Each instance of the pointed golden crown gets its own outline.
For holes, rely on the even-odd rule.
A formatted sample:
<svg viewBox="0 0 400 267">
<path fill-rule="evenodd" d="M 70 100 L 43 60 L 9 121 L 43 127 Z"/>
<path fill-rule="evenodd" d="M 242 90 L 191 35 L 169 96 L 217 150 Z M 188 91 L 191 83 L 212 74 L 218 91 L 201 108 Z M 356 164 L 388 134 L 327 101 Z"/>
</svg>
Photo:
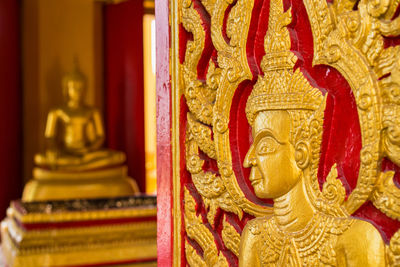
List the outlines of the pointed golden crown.
<svg viewBox="0 0 400 267">
<path fill-rule="evenodd" d="M 299 69 L 293 72 L 293 68 L 297 60 L 296 55 L 290 51 L 291 44 L 289 32 L 286 26 L 290 23 L 292 19 L 290 9 L 283 13 L 283 3 L 279 0 L 270 0 L 270 12 L 267 32 L 264 41 L 264 48 L 267 54 L 262 58 L 261 67 L 264 72 L 264 77 L 259 77 L 248 99 L 246 107 L 246 113 L 249 123 L 252 124 L 258 112 L 268 110 L 288 110 L 292 109 L 317 110 L 323 101 L 323 97 L 321 91 L 316 88 L 312 87 Z"/>
<path fill-rule="evenodd" d="M 80 71 L 79 62 L 77 58 L 75 58 L 73 62 L 73 70 L 70 72 L 66 73 L 63 77 L 63 84 L 65 84 L 69 81 L 73 80 L 74 81 L 79 81 L 86 82 L 86 78 L 82 72 Z"/>
</svg>

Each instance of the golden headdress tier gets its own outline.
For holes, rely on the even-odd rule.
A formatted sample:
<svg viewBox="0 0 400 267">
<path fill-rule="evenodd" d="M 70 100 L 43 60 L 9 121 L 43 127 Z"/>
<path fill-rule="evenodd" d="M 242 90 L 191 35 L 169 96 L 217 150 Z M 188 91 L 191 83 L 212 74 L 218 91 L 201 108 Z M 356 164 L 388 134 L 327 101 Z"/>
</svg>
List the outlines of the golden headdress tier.
<svg viewBox="0 0 400 267">
<path fill-rule="evenodd" d="M 75 59 L 73 63 L 73 70 L 63 76 L 63 84 L 65 84 L 69 81 L 79 81 L 86 82 L 86 78 L 82 72 L 80 71 L 78 59 Z"/>
<path fill-rule="evenodd" d="M 264 77 L 259 77 L 247 102 L 246 109 L 247 120 L 252 124 L 258 112 L 268 110 L 287 110 L 294 109 L 317 110 L 323 101 L 322 93 L 316 88 L 312 87 L 299 69 L 293 72 L 293 68 L 297 60 L 296 55 L 290 51 L 291 44 L 289 32 L 286 26 L 291 23 L 291 9 L 283 13 L 283 5 L 281 0 L 270 0 L 270 11 L 268 29 L 264 42 L 264 46 L 266 53 L 261 62 L 261 67 L 264 72 Z"/>
<path fill-rule="evenodd" d="M 265 72 L 284 69 L 292 69 L 297 61 L 297 58 L 290 50 L 291 45 L 289 32 L 286 26 L 291 23 L 292 18 L 290 9 L 283 13 L 283 5 L 281 0 L 270 0 L 270 10 L 269 15 L 268 30 L 264 39 L 264 49 L 266 53 L 262 60 L 261 65 L 262 70 Z"/>
</svg>

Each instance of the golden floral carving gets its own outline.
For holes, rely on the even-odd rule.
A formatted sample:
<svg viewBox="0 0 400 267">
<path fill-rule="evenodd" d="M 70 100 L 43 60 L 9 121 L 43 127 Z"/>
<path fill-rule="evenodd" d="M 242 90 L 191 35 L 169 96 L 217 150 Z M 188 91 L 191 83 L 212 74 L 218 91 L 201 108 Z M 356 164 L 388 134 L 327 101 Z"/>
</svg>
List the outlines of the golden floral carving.
<svg viewBox="0 0 400 267">
<path fill-rule="evenodd" d="M 305 1 L 306 6 L 313 30 L 314 42 L 319 42 L 319 49 L 315 49 L 314 64 L 327 64 L 336 68 L 347 78 L 356 98 L 362 133 L 362 140 L 363 148 L 360 155 L 361 163 L 357 187 L 351 194 L 346 202 L 346 208 L 351 213 L 366 201 L 370 199 L 376 207 L 393 219 L 400 220 L 400 189 L 393 183 L 394 172 L 380 173 L 380 163 L 383 157 L 387 157 L 399 166 L 400 160 L 399 123 L 400 109 L 398 97 L 400 91 L 399 52 L 399 47 L 384 48 L 383 41 L 383 36 L 398 36 L 400 32 L 400 17 L 391 20 L 400 1 L 377 1 L 374 5 L 366 1 L 360 1 L 354 10 L 355 3 L 350 1 L 343 1 L 347 7 L 340 6 L 340 1 L 336 1 L 329 9 L 325 1 Z M 325 24 L 328 20 L 333 26 L 325 37 L 331 42 L 339 45 L 339 58 L 337 62 L 330 62 L 326 57 L 324 61 L 324 50 L 327 46 L 327 41 L 321 42 L 320 28 L 326 28 L 322 23 L 316 23 L 320 18 L 315 12 L 316 6 L 329 10 L 335 15 L 325 19 Z M 399 234 L 397 233 L 391 238 L 388 254 L 389 263 L 394 266 L 400 265 Z M 363 82 L 357 84 L 357 80 Z"/>
<path fill-rule="evenodd" d="M 193 247 L 194 246 L 190 245 L 186 240 L 185 245 L 185 252 L 186 258 L 188 262 L 189 266 L 196 267 L 206 267 L 207 265 L 200 255 L 199 255 Z"/>
<path fill-rule="evenodd" d="M 187 188 L 185 188 L 184 197 L 185 204 L 184 213 L 185 227 L 187 235 L 198 243 L 203 250 L 204 254 L 203 258 L 207 266 L 228 266 L 228 263 L 224 255 L 220 252 L 219 252 L 215 243 L 214 238 L 212 234 L 209 230 L 203 223 L 201 216 L 196 215 L 196 203 L 194 199 L 191 195 Z"/>
<path fill-rule="evenodd" d="M 212 226 L 218 209 L 235 213 L 240 219 L 244 211 L 254 215 L 264 215 L 270 213 L 270 208 L 254 204 L 245 197 L 238 184 L 232 168 L 232 161 L 230 153 L 229 134 L 228 128 L 230 108 L 233 96 L 237 87 L 243 80 L 252 78 L 247 61 L 246 49 L 247 33 L 249 29 L 253 1 L 240 0 L 235 3 L 229 13 L 226 24 L 226 33 L 230 41 L 226 41 L 222 32 L 222 27 L 226 10 L 233 1 L 219 0 L 202 0 L 201 2 L 211 17 L 211 36 L 213 44 L 217 51 L 217 66 L 210 60 L 207 73 L 206 81 L 198 80 L 197 65 L 203 52 L 205 43 L 205 32 L 200 15 L 194 6 L 192 0 L 180 0 L 179 5 L 179 21 L 185 29 L 193 35 L 192 40 L 188 40 L 183 64 L 180 66 L 181 80 L 186 101 L 189 108 L 186 132 L 186 168 L 190 172 L 193 183 L 201 196 L 207 212 L 207 219 Z M 200 150 L 206 154 L 210 159 L 216 159 L 220 173 L 203 172 L 204 161 L 200 155 Z M 185 216 L 185 223 L 187 228 L 196 217 Z M 209 238 L 208 243 L 212 243 L 212 235 L 201 233 Z M 198 228 L 198 231 L 210 232 L 207 228 Z M 203 256 L 208 265 L 210 260 Z"/>
<path fill-rule="evenodd" d="M 213 103 L 215 99 L 216 91 L 197 79 L 197 65 L 200 59 L 203 49 L 204 51 L 205 36 L 205 32 L 201 25 L 202 22 L 199 14 L 193 6 L 193 0 L 182 0 L 181 17 L 182 24 L 185 29 L 193 34 L 193 40 L 188 41 L 185 56 L 185 60 L 182 66 L 182 70 L 184 87 L 184 92 L 189 109 L 198 120 L 206 124 L 210 125 L 212 121 L 212 115 Z M 212 72 L 207 75 L 212 77 Z"/>
<path fill-rule="evenodd" d="M 286 266 L 304 264 L 311 266 L 321 263 L 336 266 L 333 246 L 348 228 L 375 230 L 348 217 L 369 199 L 374 205 L 388 216 L 400 221 L 400 189 L 393 183 L 393 172 L 381 172 L 381 161 L 385 157 L 400 166 L 400 47 L 384 47 L 383 36 L 400 36 L 400 16 L 392 20 L 400 0 L 350 1 L 303 0 L 305 5 L 312 29 L 314 49 L 313 65 L 324 64 L 337 69 L 348 82 L 355 97 L 362 137 L 359 174 L 356 187 L 346 199 L 344 186 L 339 179 L 335 163 L 321 188 L 316 178 L 319 162 L 320 153 L 311 153 L 304 165 L 310 166 L 304 183 L 310 203 L 317 211 L 302 236 L 291 236 L 290 232 L 282 232 L 271 217 L 273 208 L 256 204 L 246 198 L 239 185 L 233 170 L 229 134 L 229 119 L 233 97 L 239 84 L 253 78 L 247 61 L 246 46 L 254 0 L 200 0 L 211 21 L 211 39 L 217 54 L 217 63 L 210 59 L 205 81 L 198 78 L 197 68 L 204 49 L 206 36 L 201 15 L 191 0 L 179 0 L 179 23 L 194 36 L 187 43 L 184 60 L 180 67 L 180 79 L 188 108 L 185 145 L 186 167 L 206 209 L 206 217 L 210 225 L 205 226 L 201 215 L 196 215 L 196 202 L 185 187 L 185 227 L 187 235 L 205 251 L 201 256 L 188 241 L 185 246 L 188 263 L 192 266 L 228 266 L 228 261 L 215 244 L 214 225 L 218 209 L 234 213 L 241 219 L 244 212 L 259 218 L 251 221 L 246 227 L 255 236 L 265 233 L 259 246 L 269 248 L 263 255 L 263 264 L 276 264 Z M 276 110 L 289 110 L 302 104 L 301 109 L 306 110 L 307 122 L 292 127 L 290 135 L 295 139 L 311 140 L 308 148 L 305 144 L 293 144 L 303 150 L 320 151 L 323 119 L 326 98 L 310 85 L 300 69 L 292 70 L 297 58 L 290 50 L 290 38 L 286 27 L 291 21 L 292 9 L 283 12 L 282 3 L 272 0 L 276 5 L 271 6 L 268 30 L 264 40 L 265 55 L 260 65 L 265 75 L 258 77 L 252 93 L 265 90 L 263 97 L 252 99 L 246 110 L 247 119 L 252 126 L 260 107 L 275 105 Z M 223 222 L 222 237 L 225 247 L 238 256 L 240 235 L 224 217 Z M 388 260 L 394 265 L 400 264 L 399 253 L 400 234 L 396 233 L 387 249 Z M 275 91 L 285 88 L 275 85 L 285 85 L 294 92 L 300 88 L 306 93 L 288 97 Z M 209 158 L 217 161 L 218 171 L 204 171 L 204 154 Z M 301 243 L 304 238 L 318 240 L 311 244 Z M 225 20 L 227 39 L 222 32 Z M 302 122 L 305 118 L 295 118 L 294 121 Z M 296 155 L 296 160 L 301 164 L 301 156 Z M 282 250 L 285 256 L 279 257 Z"/>
<path fill-rule="evenodd" d="M 210 128 L 201 123 L 196 121 L 193 117 L 192 113 L 188 113 L 187 120 L 188 118 L 188 135 L 190 135 L 189 139 L 193 138 L 195 143 L 198 144 L 199 148 L 205 153 L 207 154 L 207 156 L 213 159 L 216 159 L 215 145 L 211 137 L 211 132 L 212 132 Z"/>
<path fill-rule="evenodd" d="M 232 199 L 228 194 L 222 181 L 216 174 L 203 172 L 202 167 L 205 162 L 199 158 L 199 148 L 212 159 L 216 159 L 216 151 L 214 142 L 211 136 L 212 112 L 215 99 L 216 90 L 219 85 L 220 69 L 216 68 L 211 59 L 210 62 L 205 83 L 197 79 L 197 66 L 204 48 L 205 32 L 201 25 L 201 18 L 197 11 L 194 9 L 192 0 L 182 2 L 181 16 L 180 20 L 185 29 L 193 34 L 193 41 L 188 41 L 185 57 L 185 61 L 181 67 L 183 76 L 184 92 L 189 109 L 186 144 L 186 162 L 187 168 L 191 174 L 195 185 L 201 194 L 206 207 L 210 209 L 207 215 L 208 220 L 212 225 L 218 208 L 223 208 L 228 211 L 234 212 L 241 216 L 242 212 L 235 205 L 231 205 Z"/>
<path fill-rule="evenodd" d="M 248 151 L 244 161 L 244 167 L 251 168 L 249 179 L 258 198 L 273 199 L 274 203 L 272 216 L 259 217 L 249 221 L 242 233 L 239 254 L 239 265 L 244 266 L 356 266 L 364 264 L 368 266 L 383 266 L 386 260 L 385 247 L 381 236 L 372 224 L 361 220 L 350 218 L 343 204 L 345 197 L 345 190 L 338 176 L 336 165 L 333 165 L 321 191 L 317 176 L 320 154 L 326 98 L 319 89 L 311 86 L 300 68 L 294 69 L 296 57 L 290 50 L 291 45 L 289 31 L 286 26 L 291 23 L 291 10 L 284 12 L 282 0 L 270 0 L 269 28 L 265 37 L 265 53 L 262 66 L 265 75 L 259 77 L 247 101 L 246 114 L 252 129 L 253 142 Z M 369 148 L 364 148 L 361 160 L 367 164 L 373 161 Z M 339 62 L 340 54 L 333 48 L 334 53 L 330 53 L 330 62 Z M 374 255 L 369 256 L 370 251 L 374 251 Z M 359 240 L 358 246 L 353 246 Z"/>
<path fill-rule="evenodd" d="M 211 36 L 215 47 L 218 53 L 218 62 L 220 69 L 220 76 L 219 85 L 214 106 L 214 124 L 213 122 L 214 141 L 216 145 L 217 161 L 221 176 L 228 192 L 235 204 L 234 205 L 247 213 L 257 216 L 264 216 L 271 213 L 271 208 L 258 205 L 248 200 L 240 188 L 235 175 L 232 169 L 232 159 L 230 147 L 228 125 L 231 106 L 233 96 L 239 84 L 243 81 L 252 78 L 252 76 L 248 65 L 246 53 L 246 45 L 254 0 L 238 0 L 229 14 L 227 22 L 227 34 L 231 39 L 228 45 L 222 34 L 222 27 L 225 12 L 229 4 L 229 1 L 221 0 L 216 0 L 213 13 L 211 15 Z"/>
<path fill-rule="evenodd" d="M 240 235 L 234 227 L 233 225 L 232 225 L 224 218 L 223 222 L 222 237 L 225 246 L 237 256 L 239 256 Z"/>
<path fill-rule="evenodd" d="M 193 116 L 188 112 L 188 123 L 186 139 L 186 164 L 188 169 L 192 176 L 192 181 L 202 197 L 206 209 L 208 209 L 207 218 L 210 223 L 214 226 L 214 219 L 219 208 L 232 212 L 241 217 L 243 212 L 234 203 L 231 196 L 228 193 L 221 177 L 214 173 L 209 172 L 205 172 L 201 169 L 204 164 L 204 160 L 200 159 L 199 152 L 199 148 L 211 158 L 215 158 L 215 152 L 214 143 L 211 139 L 211 130 L 199 122 L 194 121 Z"/>
<path fill-rule="evenodd" d="M 377 186 L 372 195 L 371 199 L 375 206 L 376 206 L 383 212 L 388 216 L 394 219 L 400 219 L 400 192 L 399 188 L 395 185 L 393 180 L 394 172 L 392 171 L 381 173 L 380 181 Z"/>
<path fill-rule="evenodd" d="M 400 231 L 397 231 L 393 237 L 391 238 L 389 246 L 387 248 L 387 255 L 390 266 L 400 266 Z"/>
<path fill-rule="evenodd" d="M 335 1 L 331 6 L 324 0 L 311 1 L 311 0 L 304 1 L 309 17 L 312 29 L 314 41 L 314 64 L 327 64 L 337 69 L 348 81 L 356 99 L 362 135 L 362 142 L 363 148 L 360 155 L 361 163 L 357 185 L 346 201 L 345 206 L 348 212 L 352 213 L 366 201 L 370 198 L 375 188 L 382 188 L 379 184 L 383 179 L 379 180 L 380 175 L 380 163 L 383 156 L 388 156 L 392 161 L 396 162 L 398 144 L 391 138 L 390 133 L 396 133 L 393 113 L 399 114 L 396 105 L 393 100 L 391 90 L 399 87 L 397 69 L 398 47 L 383 48 L 383 36 L 400 34 L 397 19 L 390 21 L 398 5 L 398 1 L 383 0 L 374 2 L 366 1 L 355 2 L 351 1 Z M 372 200 L 375 205 L 384 212 L 388 210 L 379 199 L 390 198 L 393 203 L 399 202 L 400 198 L 395 198 L 395 194 L 383 192 L 393 192 L 393 186 L 391 190 L 384 190 L 374 194 Z M 332 45 L 336 46 L 334 60 L 332 60 Z M 387 146 L 383 149 L 380 148 L 380 139 Z M 323 14 L 318 11 L 326 10 Z"/>
<path fill-rule="evenodd" d="M 341 205 L 343 202 L 345 198 L 346 194 L 345 189 L 342 183 L 339 179 L 337 179 L 338 174 L 336 166 L 336 164 L 334 164 L 331 169 L 331 170 L 326 179 L 326 181 L 323 185 L 322 193 L 325 199 L 329 201 L 329 205 Z"/>
</svg>

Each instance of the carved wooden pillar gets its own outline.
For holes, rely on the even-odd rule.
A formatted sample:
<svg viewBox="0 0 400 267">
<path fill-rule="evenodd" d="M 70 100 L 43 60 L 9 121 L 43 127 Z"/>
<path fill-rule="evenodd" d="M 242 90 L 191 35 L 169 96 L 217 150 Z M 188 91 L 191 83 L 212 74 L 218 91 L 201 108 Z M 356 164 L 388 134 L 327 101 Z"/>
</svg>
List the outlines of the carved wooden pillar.
<svg viewBox="0 0 400 267">
<path fill-rule="evenodd" d="M 400 190 L 398 186 L 400 159 L 400 78 L 399 49 L 400 19 L 396 12 L 398 3 L 394 1 L 333 1 L 328 4 L 326 0 L 248 0 L 228 1 L 172 0 L 169 4 L 157 2 L 156 8 L 158 45 L 158 187 L 159 263 L 163 266 L 312 266 L 322 265 L 343 266 L 387 266 L 400 263 Z"/>
</svg>

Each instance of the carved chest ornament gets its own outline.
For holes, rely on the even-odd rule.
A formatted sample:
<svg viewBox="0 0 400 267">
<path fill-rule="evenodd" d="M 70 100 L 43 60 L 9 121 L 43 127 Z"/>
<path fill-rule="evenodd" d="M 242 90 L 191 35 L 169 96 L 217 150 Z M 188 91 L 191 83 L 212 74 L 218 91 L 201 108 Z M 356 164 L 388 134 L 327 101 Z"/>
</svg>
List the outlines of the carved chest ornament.
<svg viewBox="0 0 400 267">
<path fill-rule="evenodd" d="M 255 76 L 250 66 L 258 63 L 249 61 L 247 45 L 254 38 L 251 26 L 254 6 L 261 7 L 257 0 L 178 0 L 178 22 L 190 36 L 185 44 L 178 72 L 181 89 L 187 106 L 186 123 L 179 127 L 185 127 L 185 161 L 189 179 L 176 181 L 183 190 L 175 190 L 174 201 L 182 200 L 182 240 L 176 240 L 188 266 L 326 266 L 400 266 L 400 232 L 396 232 L 389 241 L 383 239 L 377 228 L 369 222 L 351 216 L 364 204 L 369 201 L 383 214 L 395 220 L 400 220 L 400 190 L 393 181 L 394 171 L 382 171 L 382 161 L 386 158 L 400 166 L 400 46 L 384 47 L 384 37 L 400 35 L 400 16 L 394 18 L 399 2 L 394 0 L 366 1 L 334 1 L 328 5 L 326 0 L 303 0 L 311 27 L 313 42 L 313 65 L 327 65 L 337 70 L 347 81 L 355 98 L 361 134 L 360 164 L 356 187 L 348 193 L 338 176 L 337 167 L 335 163 L 321 185 L 318 178 L 327 94 L 323 89 L 316 87 L 297 65 L 298 55 L 290 50 L 292 46 L 289 28 L 295 11 L 290 8 L 285 11 L 283 0 L 269 0 L 268 29 L 263 37 L 265 54 L 259 65 L 261 75 Z M 245 83 L 255 83 L 245 103 L 246 117 L 252 132 L 238 138 L 252 139 L 242 166 L 250 170 L 247 184 L 251 186 L 257 199 L 249 198 L 237 176 L 233 160 L 231 135 L 232 109 L 235 93 Z M 260 199 L 273 199 L 273 205 L 264 204 Z"/>
</svg>

